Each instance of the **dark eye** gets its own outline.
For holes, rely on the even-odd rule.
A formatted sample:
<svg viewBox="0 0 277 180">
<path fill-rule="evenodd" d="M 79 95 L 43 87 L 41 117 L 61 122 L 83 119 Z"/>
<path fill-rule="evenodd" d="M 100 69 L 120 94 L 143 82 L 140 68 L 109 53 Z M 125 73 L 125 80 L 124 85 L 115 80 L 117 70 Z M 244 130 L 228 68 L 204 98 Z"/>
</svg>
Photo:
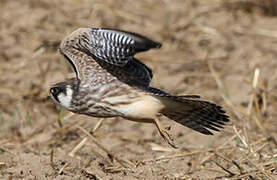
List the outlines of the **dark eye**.
<svg viewBox="0 0 277 180">
<path fill-rule="evenodd" d="M 59 88 L 55 87 L 56 88 L 51 88 L 50 91 L 51 94 L 56 95 L 59 93 Z"/>
</svg>

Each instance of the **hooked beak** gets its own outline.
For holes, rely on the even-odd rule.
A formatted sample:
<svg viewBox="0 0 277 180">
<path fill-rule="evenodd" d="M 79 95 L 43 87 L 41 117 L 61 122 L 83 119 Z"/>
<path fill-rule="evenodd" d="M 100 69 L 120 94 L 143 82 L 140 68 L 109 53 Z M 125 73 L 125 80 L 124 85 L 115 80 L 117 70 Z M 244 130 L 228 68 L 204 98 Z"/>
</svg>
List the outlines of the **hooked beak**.
<svg viewBox="0 0 277 180">
<path fill-rule="evenodd" d="M 47 95 L 46 100 L 50 100 L 51 98 L 51 96 L 49 95 Z"/>
<path fill-rule="evenodd" d="M 51 94 L 49 90 L 48 93 L 48 94 L 45 99 L 48 101 L 49 100 L 50 100 L 52 95 Z"/>
</svg>

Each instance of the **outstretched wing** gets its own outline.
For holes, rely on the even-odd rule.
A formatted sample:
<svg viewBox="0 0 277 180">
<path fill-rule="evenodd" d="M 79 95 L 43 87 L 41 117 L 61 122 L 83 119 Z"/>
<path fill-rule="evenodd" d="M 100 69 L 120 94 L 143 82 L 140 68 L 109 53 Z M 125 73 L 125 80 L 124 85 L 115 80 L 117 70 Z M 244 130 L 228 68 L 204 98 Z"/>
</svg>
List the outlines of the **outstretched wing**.
<svg viewBox="0 0 277 180">
<path fill-rule="evenodd" d="M 73 66 L 79 80 L 80 79 L 91 78 L 91 75 L 97 73 L 96 69 L 100 70 L 102 68 L 122 81 L 142 87 L 148 87 L 151 81 L 153 75 L 151 69 L 138 60 L 133 57 L 134 54 L 153 48 L 157 48 L 161 46 L 160 44 L 150 40 L 147 38 L 137 34 L 123 31 L 108 29 L 84 28 L 80 28 L 73 32 L 62 41 L 60 47 L 60 51 Z"/>
<path fill-rule="evenodd" d="M 123 67 L 130 61 L 131 61 L 133 56 L 137 53 L 141 52 L 146 51 L 153 48 L 160 48 L 161 44 L 153 41 L 145 37 L 135 33 L 118 30 L 113 29 L 95 28 L 91 28 L 88 36 L 85 43 L 83 44 L 85 49 L 87 49 L 90 54 L 95 58 L 117 66 Z"/>
<path fill-rule="evenodd" d="M 139 87 L 149 87 L 150 84 L 153 76 L 152 71 L 151 69 L 137 59 L 133 58 L 132 60 L 128 62 L 125 66 L 121 68 L 131 79 L 132 77 L 132 82 L 129 83 L 134 84 L 138 86 Z"/>
</svg>

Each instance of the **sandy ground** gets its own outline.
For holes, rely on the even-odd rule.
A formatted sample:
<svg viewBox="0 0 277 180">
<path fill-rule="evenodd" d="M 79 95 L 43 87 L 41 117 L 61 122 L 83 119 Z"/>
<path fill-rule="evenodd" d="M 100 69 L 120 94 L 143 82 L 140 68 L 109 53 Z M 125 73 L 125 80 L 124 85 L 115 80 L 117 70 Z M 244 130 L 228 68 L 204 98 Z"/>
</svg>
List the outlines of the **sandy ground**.
<svg viewBox="0 0 277 180">
<path fill-rule="evenodd" d="M 140 1 L 124 0 L 119 1 L 71 0 L 26 0 L 22 1 L 0 0 L 0 163 L 0 179 L 277 179 L 277 128 L 276 124 L 277 92 L 277 54 L 276 50 L 277 40 L 277 1 L 273 0 L 260 1 L 196 0 L 162 0 L 144 0 Z M 225 129 L 213 136 L 202 135 L 165 118 L 162 122 L 164 126 L 171 126 L 170 132 L 179 148 L 175 150 L 169 147 L 159 135 L 154 125 L 131 122 L 120 118 L 106 119 L 100 129 L 94 134 L 94 138 L 86 135 L 97 123 L 99 119 L 80 115 L 72 115 L 46 98 L 49 88 L 53 84 L 75 76 L 69 63 L 57 52 L 57 48 L 62 38 L 79 27 L 109 27 L 138 32 L 164 44 L 160 50 L 140 54 L 136 56 L 153 69 L 154 77 L 152 85 L 175 94 L 199 94 L 205 99 L 222 105 L 232 120 Z M 79 151 L 70 156 L 73 150 L 82 140 L 83 146 Z"/>
</svg>

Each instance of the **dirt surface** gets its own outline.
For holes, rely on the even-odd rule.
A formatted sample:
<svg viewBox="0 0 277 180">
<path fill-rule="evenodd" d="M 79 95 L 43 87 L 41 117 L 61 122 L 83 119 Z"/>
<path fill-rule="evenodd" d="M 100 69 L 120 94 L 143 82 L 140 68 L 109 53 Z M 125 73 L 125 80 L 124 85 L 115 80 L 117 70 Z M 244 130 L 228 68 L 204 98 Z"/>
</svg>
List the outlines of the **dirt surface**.
<svg viewBox="0 0 277 180">
<path fill-rule="evenodd" d="M 117 1 L 71 0 L 26 0 L 22 1 L 0 0 L 0 179 L 277 179 L 277 128 L 276 124 L 277 92 L 277 20 L 276 13 L 277 1 L 273 0 L 256 1 L 200 0 L 144 0 L 140 1 L 126 0 Z M 165 118 L 162 119 L 163 126 L 171 126 L 170 132 L 179 148 L 175 149 L 170 148 L 159 135 L 154 125 L 131 122 L 120 118 L 106 119 L 100 129 L 91 137 L 87 135 L 97 123 L 99 119 L 81 115 L 73 115 L 46 98 L 49 88 L 53 84 L 75 76 L 70 65 L 57 51 L 58 44 L 65 36 L 79 27 L 108 27 L 136 32 L 163 43 L 162 49 L 140 54 L 136 56 L 153 69 L 154 77 L 152 85 L 175 94 L 200 94 L 202 98 L 222 105 L 232 120 L 225 129 L 213 136 L 202 135 Z M 83 146 L 76 153 L 71 152 L 82 140 Z"/>
</svg>

